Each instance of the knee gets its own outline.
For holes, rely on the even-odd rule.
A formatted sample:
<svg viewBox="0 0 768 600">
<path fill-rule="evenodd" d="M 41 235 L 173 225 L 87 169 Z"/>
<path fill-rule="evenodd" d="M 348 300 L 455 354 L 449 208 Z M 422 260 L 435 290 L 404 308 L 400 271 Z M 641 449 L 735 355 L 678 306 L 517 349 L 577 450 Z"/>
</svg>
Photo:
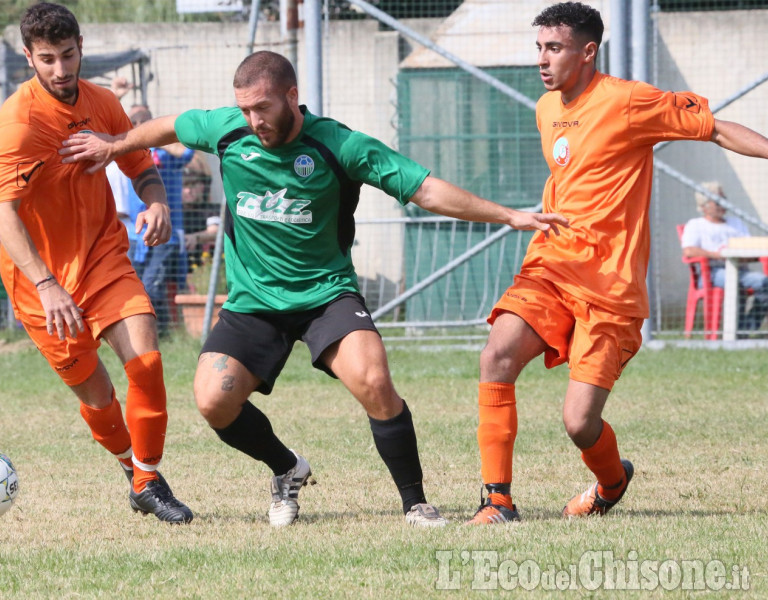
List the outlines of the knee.
<svg viewBox="0 0 768 600">
<path fill-rule="evenodd" d="M 508 352 L 503 351 L 503 349 L 489 341 L 480 353 L 480 371 L 483 380 L 490 381 L 509 381 L 510 374 L 514 372 L 512 359 Z"/>
<path fill-rule="evenodd" d="M 595 444 L 599 438 L 602 427 L 602 419 L 595 420 L 584 414 L 565 414 L 563 420 L 566 432 L 569 437 L 576 446 L 582 450 L 589 448 Z"/>
<path fill-rule="evenodd" d="M 228 426 L 236 417 L 229 408 L 230 402 L 227 402 L 223 392 L 212 388 L 204 382 L 196 380 L 194 387 L 194 393 L 196 405 L 200 414 L 211 427 L 218 429 Z"/>
<path fill-rule="evenodd" d="M 398 415 L 402 410 L 402 401 L 395 390 L 389 373 L 387 369 L 375 367 L 360 372 L 348 388 L 366 411 L 369 416 L 375 419 L 384 420 L 390 419 Z"/>
</svg>

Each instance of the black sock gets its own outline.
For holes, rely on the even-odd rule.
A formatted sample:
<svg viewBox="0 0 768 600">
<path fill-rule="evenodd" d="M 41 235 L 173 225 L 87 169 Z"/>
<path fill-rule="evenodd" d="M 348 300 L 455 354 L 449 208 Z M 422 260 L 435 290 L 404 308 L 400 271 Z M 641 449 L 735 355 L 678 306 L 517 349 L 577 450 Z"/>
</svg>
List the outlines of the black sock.
<svg viewBox="0 0 768 600">
<path fill-rule="evenodd" d="M 257 460 L 264 462 L 277 476 L 285 473 L 296 465 L 297 461 L 296 456 L 274 435 L 269 418 L 251 403 L 246 401 L 239 416 L 227 427 L 220 429 L 212 428 L 223 442 Z"/>
<path fill-rule="evenodd" d="M 422 482 L 423 476 L 418 453 L 417 442 L 411 414 L 405 402 L 403 402 L 403 411 L 396 417 L 386 420 L 379 420 L 369 417 L 370 425 L 377 450 L 388 468 L 399 490 L 403 504 L 403 510 L 406 514 L 413 505 L 426 502 Z"/>
</svg>

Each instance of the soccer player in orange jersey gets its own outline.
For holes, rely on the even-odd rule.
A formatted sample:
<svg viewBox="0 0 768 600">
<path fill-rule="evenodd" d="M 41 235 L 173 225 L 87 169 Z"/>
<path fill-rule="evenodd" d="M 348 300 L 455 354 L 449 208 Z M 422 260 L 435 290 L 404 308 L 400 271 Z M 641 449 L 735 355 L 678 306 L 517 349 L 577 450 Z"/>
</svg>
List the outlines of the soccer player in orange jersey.
<svg viewBox="0 0 768 600">
<path fill-rule="evenodd" d="M 190 509 L 176 499 L 157 469 L 163 453 L 167 422 L 166 395 L 152 305 L 127 256 L 128 240 L 124 226 L 120 223 L 105 173 L 87 174 L 80 164 L 62 164 L 58 144 L 71 133 L 90 129 L 120 133 L 132 127 L 117 98 L 108 90 L 79 79 L 83 40 L 75 16 L 63 6 L 42 2 L 28 8 L 20 21 L 24 52 L 35 75 L 5 102 L 0 110 L 0 271 L 16 315 L 45 358 L 80 400 L 80 411 L 95 439 L 118 459 L 131 483 L 128 499 L 133 510 L 154 514 L 162 521 L 185 523 L 193 519 Z M 138 151 L 117 159 L 120 167 L 129 177 L 147 208 L 137 219 L 137 231 L 146 224 L 145 243 L 152 246 L 168 241 L 171 228 L 164 187 L 148 152 Z M 128 383 L 125 421 L 109 376 L 97 353 L 102 337 L 112 347 L 124 365 Z"/>
<path fill-rule="evenodd" d="M 557 236 L 534 234 L 519 274 L 488 317 L 492 327 L 480 363 L 478 443 L 480 448 L 482 477 L 488 496 L 469 523 L 490 524 L 517 521 L 520 517 L 510 494 L 513 448 L 517 430 L 515 381 L 526 364 L 543 353 L 547 368 L 568 362 L 571 374 L 562 412 L 565 429 L 598 482 L 569 501 L 563 510 L 565 518 L 605 513 L 621 499 L 633 475 L 633 464 L 620 458 L 615 433 L 601 415 L 611 388 L 641 344 L 641 324 L 648 315 L 646 276 L 649 253 L 648 210 L 652 185 L 653 147 L 659 141 L 684 139 L 710 141 L 743 155 L 768 158 L 768 139 L 741 125 L 714 119 L 705 99 L 693 93 L 664 92 L 642 82 L 622 80 L 597 72 L 595 62 L 604 29 L 599 11 L 575 1 L 552 5 L 536 17 L 539 74 L 547 91 L 537 103 L 536 115 L 543 151 L 551 172 L 543 191 L 543 211 L 561 213 L 571 225 Z"/>
</svg>

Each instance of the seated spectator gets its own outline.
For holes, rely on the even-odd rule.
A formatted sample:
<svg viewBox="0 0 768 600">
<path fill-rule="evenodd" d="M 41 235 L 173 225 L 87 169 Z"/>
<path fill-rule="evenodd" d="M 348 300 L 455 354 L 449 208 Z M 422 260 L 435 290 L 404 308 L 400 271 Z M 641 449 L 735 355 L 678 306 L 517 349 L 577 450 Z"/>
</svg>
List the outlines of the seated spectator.
<svg viewBox="0 0 768 600">
<path fill-rule="evenodd" d="M 689 220 L 685 226 L 681 240 L 684 257 L 705 257 L 709 260 L 713 286 L 723 288 L 725 283 L 725 264 L 720 251 L 728 246 L 728 239 L 735 237 L 749 237 L 749 232 L 743 221 L 737 217 L 726 215 L 726 208 L 716 201 L 697 191 L 696 196 L 697 207 L 703 216 Z M 759 329 L 768 309 L 768 277 L 762 272 L 750 270 L 746 262 L 739 267 L 739 285 L 741 290 L 750 288 L 754 291 L 752 307 L 747 312 L 744 294 L 740 294 L 738 329 L 743 330 L 754 330 Z M 725 195 L 719 182 L 706 182 L 701 185 L 708 191 L 724 199 Z"/>
</svg>

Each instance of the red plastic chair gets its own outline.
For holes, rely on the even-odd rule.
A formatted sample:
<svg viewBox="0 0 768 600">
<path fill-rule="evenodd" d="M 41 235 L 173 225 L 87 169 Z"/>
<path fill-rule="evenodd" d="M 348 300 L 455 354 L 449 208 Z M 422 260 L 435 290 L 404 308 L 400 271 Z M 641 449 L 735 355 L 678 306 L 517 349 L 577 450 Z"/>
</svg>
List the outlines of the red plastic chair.
<svg viewBox="0 0 768 600">
<path fill-rule="evenodd" d="M 704 257 L 698 257 L 690 258 L 683 256 L 681 261 L 689 267 L 689 287 L 686 307 L 685 328 L 685 337 L 689 338 L 693 329 L 698 302 L 701 300 L 703 304 L 703 318 L 705 333 L 705 339 L 713 340 L 717 339 L 721 316 L 724 293 L 724 289 L 711 286 L 711 273 L 708 259 Z M 679 239 L 682 239 L 684 225 L 677 225 L 676 227 Z"/>
</svg>

